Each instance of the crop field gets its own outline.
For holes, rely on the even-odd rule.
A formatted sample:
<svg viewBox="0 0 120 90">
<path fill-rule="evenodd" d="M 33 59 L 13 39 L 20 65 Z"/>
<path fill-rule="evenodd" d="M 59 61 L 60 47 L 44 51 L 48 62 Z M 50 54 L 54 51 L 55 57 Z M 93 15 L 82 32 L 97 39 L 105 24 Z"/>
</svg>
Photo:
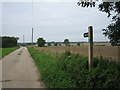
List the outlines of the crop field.
<svg viewBox="0 0 120 90">
<path fill-rule="evenodd" d="M 95 57 L 99 56 L 97 57 L 102 56 L 105 58 L 110 58 L 117 62 L 120 62 L 120 54 L 119 56 L 120 52 L 119 54 L 120 48 L 120 46 L 94 46 L 93 49 L 93 54 L 94 52 L 93 56 Z M 34 47 L 35 49 L 40 50 L 49 50 L 54 52 L 58 52 L 62 53 L 66 51 L 67 50 L 74 54 L 78 54 L 76 53 L 83 55 L 84 56 L 88 56 L 88 46 L 73 46 L 69 47 L 63 46 L 53 47 L 55 46 L 52 46 L 48 47 Z"/>
</svg>

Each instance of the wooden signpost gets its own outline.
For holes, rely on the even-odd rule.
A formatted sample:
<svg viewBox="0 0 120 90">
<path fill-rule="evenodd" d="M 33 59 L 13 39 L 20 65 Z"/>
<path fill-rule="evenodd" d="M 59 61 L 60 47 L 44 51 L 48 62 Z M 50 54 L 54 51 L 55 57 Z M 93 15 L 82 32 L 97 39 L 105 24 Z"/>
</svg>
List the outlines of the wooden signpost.
<svg viewBox="0 0 120 90">
<path fill-rule="evenodd" d="M 93 64 L 93 28 L 94 27 L 90 26 L 88 28 L 88 33 L 84 33 L 84 37 L 88 37 L 88 44 L 89 42 L 88 51 L 88 59 L 89 57 L 88 64 L 89 64 L 88 67 L 89 65 L 88 69 L 90 70 L 92 68 Z"/>
</svg>

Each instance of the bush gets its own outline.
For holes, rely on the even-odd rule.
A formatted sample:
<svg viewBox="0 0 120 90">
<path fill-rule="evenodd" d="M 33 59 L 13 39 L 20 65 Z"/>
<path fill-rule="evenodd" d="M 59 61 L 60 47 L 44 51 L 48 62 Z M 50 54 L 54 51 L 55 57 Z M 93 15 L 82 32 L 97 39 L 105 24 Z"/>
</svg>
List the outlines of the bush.
<svg viewBox="0 0 120 90">
<path fill-rule="evenodd" d="M 120 83 L 119 85 L 120 79 L 120 70 L 119 66 L 117 66 L 115 62 L 109 61 L 109 60 L 102 57 L 98 58 L 94 58 L 93 62 L 93 67 L 89 72 L 88 69 L 88 58 L 86 57 L 84 57 L 78 54 L 71 54 L 70 51 L 67 51 L 64 53 L 58 58 L 58 57 L 56 58 L 41 52 L 42 51 L 37 51 L 33 48 L 28 48 L 31 54 L 31 55 L 34 59 L 41 73 L 41 77 L 42 79 L 45 83 L 47 87 L 54 88 L 120 88 Z"/>
</svg>

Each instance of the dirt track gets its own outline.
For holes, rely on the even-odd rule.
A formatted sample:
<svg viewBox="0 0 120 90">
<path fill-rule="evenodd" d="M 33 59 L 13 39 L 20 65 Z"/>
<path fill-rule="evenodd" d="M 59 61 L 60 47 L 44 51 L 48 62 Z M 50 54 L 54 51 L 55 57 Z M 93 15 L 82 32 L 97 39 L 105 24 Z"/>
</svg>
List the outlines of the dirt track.
<svg viewBox="0 0 120 90">
<path fill-rule="evenodd" d="M 28 51 L 26 47 L 21 47 L 21 48 L 4 57 L 2 60 L 2 87 L 5 88 L 43 88 L 45 87 L 42 81 L 39 80 L 40 74 L 39 76 L 39 72 L 35 64 Z"/>
</svg>

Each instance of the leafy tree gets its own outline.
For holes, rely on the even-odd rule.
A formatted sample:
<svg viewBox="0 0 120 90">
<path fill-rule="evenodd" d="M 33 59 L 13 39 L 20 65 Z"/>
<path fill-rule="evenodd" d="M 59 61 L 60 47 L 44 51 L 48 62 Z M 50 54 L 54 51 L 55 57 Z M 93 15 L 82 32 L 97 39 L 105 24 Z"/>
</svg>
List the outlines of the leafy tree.
<svg viewBox="0 0 120 90">
<path fill-rule="evenodd" d="M 20 38 L 12 37 L 5 36 L 0 38 L 2 38 L 2 48 L 5 48 L 17 46 L 17 40 Z"/>
<path fill-rule="evenodd" d="M 51 43 L 48 43 L 48 46 L 51 46 Z"/>
<path fill-rule="evenodd" d="M 45 41 L 43 38 L 38 38 L 37 42 L 39 47 L 43 47 L 46 42 Z"/>
<path fill-rule="evenodd" d="M 108 17 L 112 17 L 112 23 L 108 25 L 109 26 L 105 29 L 103 29 L 103 34 L 109 38 L 112 45 L 118 45 L 120 42 L 120 1 L 118 2 L 103 2 L 100 4 L 99 5 L 99 9 L 98 7 L 99 10 L 108 14 Z M 83 7 L 90 7 L 88 6 L 93 7 L 95 6 L 95 2 L 89 3 L 91 2 L 87 2 L 84 1 L 76 3 L 80 6 L 81 5 Z"/>
<path fill-rule="evenodd" d="M 61 44 L 58 45 L 61 46 Z"/>
<path fill-rule="evenodd" d="M 81 5 L 83 7 L 90 7 L 88 6 L 93 7 L 95 7 L 95 2 L 87 2 L 84 0 L 85 1 L 78 2 L 76 3 L 80 6 Z"/>
<path fill-rule="evenodd" d="M 53 44 L 56 42 L 54 41 L 50 42 Z"/>
<path fill-rule="evenodd" d="M 80 46 L 80 42 L 79 43 L 78 41 L 77 46 Z"/>
<path fill-rule="evenodd" d="M 0 48 L 2 48 L 2 37 L 0 37 Z"/>
<path fill-rule="evenodd" d="M 108 25 L 109 26 L 105 29 L 103 29 L 104 33 L 103 34 L 109 38 L 112 45 L 118 45 L 119 42 L 120 44 L 120 1 L 118 2 L 103 2 L 103 3 L 99 5 L 99 10 L 103 12 L 106 12 L 108 15 L 108 17 L 112 16 L 112 23 Z M 111 14 L 114 13 L 114 15 Z"/>
<path fill-rule="evenodd" d="M 54 46 L 57 46 L 59 44 L 55 43 L 54 42 Z"/>
<path fill-rule="evenodd" d="M 68 46 L 69 46 L 69 39 L 65 39 L 64 42 L 65 45 Z"/>
<path fill-rule="evenodd" d="M 19 37 L 15 37 L 17 41 L 18 39 L 19 41 Z"/>
</svg>

